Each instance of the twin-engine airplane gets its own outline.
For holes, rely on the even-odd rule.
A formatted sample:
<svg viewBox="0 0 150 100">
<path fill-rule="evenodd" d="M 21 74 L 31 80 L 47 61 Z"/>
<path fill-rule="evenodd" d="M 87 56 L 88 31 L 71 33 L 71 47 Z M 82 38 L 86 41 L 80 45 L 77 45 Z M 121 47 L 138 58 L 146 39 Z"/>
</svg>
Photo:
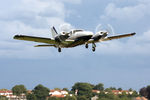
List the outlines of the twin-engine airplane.
<svg viewBox="0 0 150 100">
<path fill-rule="evenodd" d="M 61 32 L 59 35 L 57 32 L 55 28 L 56 27 L 53 27 L 51 28 L 52 38 L 48 38 L 38 37 L 22 35 L 16 35 L 15 34 L 14 39 L 20 40 L 31 41 L 37 42 L 44 43 L 46 44 L 38 45 L 34 46 L 37 47 L 53 47 L 58 48 L 58 52 L 61 52 L 61 48 L 69 48 L 81 45 L 85 45 L 85 48 L 88 48 L 88 44 L 92 43 L 92 51 L 95 51 L 96 49 L 96 45 L 95 43 L 109 40 L 118 39 L 126 37 L 129 37 L 134 35 L 137 33 L 132 33 L 120 35 L 113 36 L 107 37 L 107 36 L 109 32 L 107 31 L 100 31 L 95 34 L 93 34 L 93 32 L 81 30 L 73 30 L 69 32 Z"/>
</svg>

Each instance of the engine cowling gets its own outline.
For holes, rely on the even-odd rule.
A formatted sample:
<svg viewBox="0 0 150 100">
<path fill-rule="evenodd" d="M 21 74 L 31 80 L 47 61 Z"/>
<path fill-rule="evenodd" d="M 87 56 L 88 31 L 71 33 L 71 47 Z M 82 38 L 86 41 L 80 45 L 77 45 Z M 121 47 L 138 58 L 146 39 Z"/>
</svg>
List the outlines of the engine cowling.
<svg viewBox="0 0 150 100">
<path fill-rule="evenodd" d="M 99 41 L 98 40 L 106 37 L 107 36 L 107 32 L 98 32 L 91 38 L 95 41 Z"/>
<path fill-rule="evenodd" d="M 69 36 L 69 34 L 65 33 L 67 34 L 60 34 L 55 37 L 55 40 L 58 42 L 65 41 Z"/>
</svg>

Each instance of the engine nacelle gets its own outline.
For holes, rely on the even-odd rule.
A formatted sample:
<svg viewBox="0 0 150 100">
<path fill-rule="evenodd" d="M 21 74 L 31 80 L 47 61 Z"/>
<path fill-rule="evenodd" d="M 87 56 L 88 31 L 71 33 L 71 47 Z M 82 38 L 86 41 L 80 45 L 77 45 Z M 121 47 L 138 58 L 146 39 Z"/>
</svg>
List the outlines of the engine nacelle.
<svg viewBox="0 0 150 100">
<path fill-rule="evenodd" d="M 69 36 L 69 34 L 60 34 L 56 36 L 55 39 L 57 42 L 65 41 Z"/>
<path fill-rule="evenodd" d="M 98 40 L 106 37 L 107 36 L 107 32 L 98 32 L 91 38 L 95 41 L 99 41 Z"/>
</svg>

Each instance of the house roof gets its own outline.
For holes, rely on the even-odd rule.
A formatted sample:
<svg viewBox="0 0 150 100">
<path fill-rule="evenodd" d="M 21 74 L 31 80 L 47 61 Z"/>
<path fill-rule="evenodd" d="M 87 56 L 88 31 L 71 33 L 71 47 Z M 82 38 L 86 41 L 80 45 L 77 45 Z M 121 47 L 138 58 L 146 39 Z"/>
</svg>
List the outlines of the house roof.
<svg viewBox="0 0 150 100">
<path fill-rule="evenodd" d="M 12 93 L 12 91 L 10 90 L 6 91 L 0 91 L 0 93 Z"/>
<path fill-rule="evenodd" d="M 144 97 L 136 97 L 135 100 L 149 100 Z"/>
<path fill-rule="evenodd" d="M 101 91 L 99 90 L 92 90 L 92 92 L 96 92 L 96 93 Z"/>
<path fill-rule="evenodd" d="M 66 96 L 64 95 L 51 95 L 51 97 L 61 97 L 62 98 Z"/>
</svg>

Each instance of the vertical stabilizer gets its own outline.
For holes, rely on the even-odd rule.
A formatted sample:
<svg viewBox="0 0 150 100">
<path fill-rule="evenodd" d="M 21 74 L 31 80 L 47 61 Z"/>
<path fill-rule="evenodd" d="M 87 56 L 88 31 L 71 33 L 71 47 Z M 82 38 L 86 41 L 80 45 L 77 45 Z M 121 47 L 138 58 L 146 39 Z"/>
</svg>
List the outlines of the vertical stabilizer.
<svg viewBox="0 0 150 100">
<path fill-rule="evenodd" d="M 54 26 L 51 28 L 52 38 L 55 38 L 57 36 L 55 35 L 59 35 L 58 34 Z"/>
</svg>

